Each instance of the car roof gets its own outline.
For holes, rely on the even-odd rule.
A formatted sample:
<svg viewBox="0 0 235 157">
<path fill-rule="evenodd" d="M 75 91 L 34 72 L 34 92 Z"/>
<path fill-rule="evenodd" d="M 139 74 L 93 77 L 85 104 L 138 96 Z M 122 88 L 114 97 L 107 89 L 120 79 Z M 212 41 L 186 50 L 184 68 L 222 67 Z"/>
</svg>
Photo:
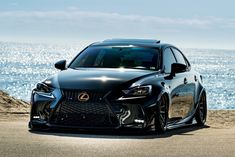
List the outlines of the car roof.
<svg viewBox="0 0 235 157">
<path fill-rule="evenodd" d="M 159 47 L 159 48 L 168 46 L 172 46 L 173 45 L 162 43 L 160 43 L 160 40 L 150 39 L 109 39 L 99 42 L 97 42 L 90 45 L 93 46 L 116 46 L 121 45 L 119 46 L 128 45 L 140 46 L 153 47 Z"/>
</svg>

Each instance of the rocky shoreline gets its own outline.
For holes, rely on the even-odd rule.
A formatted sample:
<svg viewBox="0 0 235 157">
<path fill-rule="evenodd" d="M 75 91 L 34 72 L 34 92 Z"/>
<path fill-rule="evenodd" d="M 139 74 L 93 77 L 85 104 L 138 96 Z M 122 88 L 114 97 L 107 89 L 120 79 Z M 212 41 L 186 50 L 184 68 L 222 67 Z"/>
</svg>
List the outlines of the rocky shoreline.
<svg viewBox="0 0 235 157">
<path fill-rule="evenodd" d="M 25 120 L 29 118 L 29 115 L 30 107 L 29 103 L 26 102 L 22 100 L 17 99 L 11 96 L 7 93 L 3 91 L 0 90 L 0 121 L 8 121 Z"/>
<path fill-rule="evenodd" d="M 30 107 L 29 103 L 26 102 L 22 100 L 19 100 L 11 96 L 7 93 L 3 91 L 0 90 L 0 113 L 6 113 L 21 114 L 25 114 L 29 113 L 29 109 Z"/>
</svg>

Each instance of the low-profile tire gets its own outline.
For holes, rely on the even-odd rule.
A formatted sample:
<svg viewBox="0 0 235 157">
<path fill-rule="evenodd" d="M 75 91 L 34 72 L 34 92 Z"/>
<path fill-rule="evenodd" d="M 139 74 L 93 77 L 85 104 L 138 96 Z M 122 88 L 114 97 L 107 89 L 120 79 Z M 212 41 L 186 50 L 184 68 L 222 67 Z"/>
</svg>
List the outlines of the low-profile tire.
<svg viewBox="0 0 235 157">
<path fill-rule="evenodd" d="M 160 100 L 158 102 L 156 107 L 156 111 L 154 116 L 155 122 L 154 120 L 155 124 L 155 131 L 157 134 L 161 134 L 165 133 L 167 127 L 168 111 L 168 103 L 167 98 L 166 96 L 162 96 Z"/>
<path fill-rule="evenodd" d="M 206 121 L 207 115 L 207 106 L 206 95 L 207 94 L 203 93 L 199 101 L 199 103 L 196 111 L 195 118 L 198 126 L 204 126 Z"/>
</svg>

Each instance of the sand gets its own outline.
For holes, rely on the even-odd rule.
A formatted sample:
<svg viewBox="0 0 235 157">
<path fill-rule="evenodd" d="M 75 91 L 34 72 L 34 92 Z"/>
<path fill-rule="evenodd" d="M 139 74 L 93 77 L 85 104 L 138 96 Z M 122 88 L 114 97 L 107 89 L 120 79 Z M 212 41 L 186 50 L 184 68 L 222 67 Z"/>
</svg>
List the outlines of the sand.
<svg viewBox="0 0 235 157">
<path fill-rule="evenodd" d="M 9 94 L 7 94 L 7 93 L 0 90 L 0 113 L 19 113 L 17 114 L 24 113 L 29 113 L 29 111 L 30 105 L 26 102 L 22 100 L 19 100 L 13 97 L 9 96 Z"/>
</svg>

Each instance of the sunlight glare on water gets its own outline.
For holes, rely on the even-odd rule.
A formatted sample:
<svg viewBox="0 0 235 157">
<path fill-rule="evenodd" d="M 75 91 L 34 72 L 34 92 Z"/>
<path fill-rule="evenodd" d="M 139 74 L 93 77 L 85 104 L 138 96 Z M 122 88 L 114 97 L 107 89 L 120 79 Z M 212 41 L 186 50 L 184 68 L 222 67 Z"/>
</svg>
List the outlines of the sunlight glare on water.
<svg viewBox="0 0 235 157">
<path fill-rule="evenodd" d="M 24 100 L 29 101 L 31 91 L 37 82 L 41 81 L 54 73 L 59 72 L 54 67 L 54 63 L 59 60 L 65 59 L 69 62 L 79 52 L 84 48 L 84 45 L 60 45 L 38 44 L 15 43 L 9 42 L 0 42 L 0 89 L 6 91 L 11 95 Z M 208 95 L 208 105 L 210 109 L 235 109 L 235 51 L 229 50 L 221 50 L 187 49 L 182 49 L 191 63 L 192 67 L 203 75 L 203 79 Z"/>
<path fill-rule="evenodd" d="M 235 50 L 210 50 L 190 49 L 183 49 L 184 52 L 191 63 L 193 68 L 197 71 L 200 72 L 203 77 L 204 85 L 207 91 L 208 102 L 210 110 L 211 109 L 235 109 L 235 54 Z"/>
</svg>

